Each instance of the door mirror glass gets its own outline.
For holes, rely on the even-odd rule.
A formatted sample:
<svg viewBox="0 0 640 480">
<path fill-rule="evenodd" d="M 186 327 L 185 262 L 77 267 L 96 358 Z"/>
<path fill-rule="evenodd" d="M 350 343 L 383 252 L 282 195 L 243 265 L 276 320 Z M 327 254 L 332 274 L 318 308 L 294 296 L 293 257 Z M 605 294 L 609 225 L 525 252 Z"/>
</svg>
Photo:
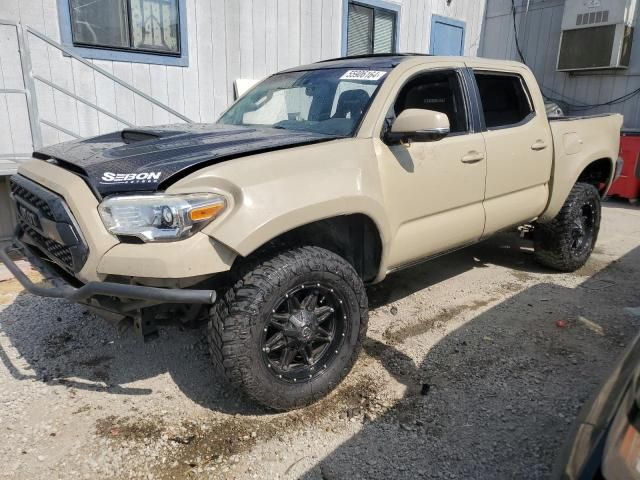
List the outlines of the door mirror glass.
<svg viewBox="0 0 640 480">
<path fill-rule="evenodd" d="M 447 115 L 443 113 L 431 110 L 423 109 L 410 108 L 402 111 L 395 120 L 386 135 L 386 139 L 388 143 L 395 143 L 415 141 L 422 142 L 440 140 L 449 134 L 450 130 L 450 124 Z"/>
</svg>

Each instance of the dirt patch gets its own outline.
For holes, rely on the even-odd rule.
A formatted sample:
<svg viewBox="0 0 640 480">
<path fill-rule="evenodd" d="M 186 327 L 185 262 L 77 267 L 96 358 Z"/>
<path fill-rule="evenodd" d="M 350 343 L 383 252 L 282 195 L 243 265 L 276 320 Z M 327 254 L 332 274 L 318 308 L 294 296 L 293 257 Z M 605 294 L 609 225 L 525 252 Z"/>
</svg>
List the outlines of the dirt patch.
<svg viewBox="0 0 640 480">
<path fill-rule="evenodd" d="M 201 421 L 185 420 L 177 426 L 165 426 L 161 418 L 143 419 L 109 416 L 96 422 L 96 433 L 115 442 L 159 442 L 166 458 L 165 463 L 149 466 L 156 478 L 164 479 L 183 478 L 189 475 L 192 470 L 206 467 L 213 463 L 220 463 L 249 450 L 259 442 L 264 442 L 276 437 L 283 437 L 287 434 L 341 415 L 346 417 L 382 414 L 391 407 L 391 403 L 379 401 L 381 386 L 376 384 L 371 376 L 362 376 L 356 380 L 345 383 L 337 391 L 318 403 L 292 412 L 259 417 L 246 417 L 236 416 L 219 421 Z"/>
<path fill-rule="evenodd" d="M 11 304 L 18 294 L 24 290 L 22 286 L 15 278 L 11 278 L 11 279 L 0 281 L 0 305 L 7 305 Z M 36 271 L 27 272 L 28 279 L 37 284 L 41 283 L 43 281 L 43 277 Z"/>
<path fill-rule="evenodd" d="M 390 345 L 395 345 L 403 342 L 409 338 L 424 334 L 431 330 L 443 327 L 447 322 L 464 313 L 470 311 L 474 311 L 484 307 L 496 299 L 494 298 L 489 298 L 485 300 L 477 300 L 469 304 L 461 305 L 446 309 L 437 315 L 423 320 L 416 324 L 409 325 L 399 329 L 388 328 L 383 335 Z"/>
<path fill-rule="evenodd" d="M 96 433 L 103 437 L 115 439 L 116 438 L 123 441 L 132 441 L 154 440 L 160 438 L 164 428 L 164 422 L 160 416 L 149 419 L 137 419 L 130 417 L 117 417 L 112 415 L 96 421 Z"/>
<path fill-rule="evenodd" d="M 65 355 L 71 351 L 71 345 L 74 341 L 73 335 L 67 330 L 52 334 L 43 341 L 42 345 L 45 357 L 50 358 L 56 358 Z"/>
<path fill-rule="evenodd" d="M 509 273 L 522 283 L 525 283 L 535 278 L 532 274 L 525 272 L 517 270 L 510 270 Z"/>
<path fill-rule="evenodd" d="M 610 270 L 615 267 L 615 262 L 608 261 L 599 259 L 592 256 L 585 265 L 581 268 L 572 274 L 582 277 L 591 277 L 608 266 Z"/>
</svg>

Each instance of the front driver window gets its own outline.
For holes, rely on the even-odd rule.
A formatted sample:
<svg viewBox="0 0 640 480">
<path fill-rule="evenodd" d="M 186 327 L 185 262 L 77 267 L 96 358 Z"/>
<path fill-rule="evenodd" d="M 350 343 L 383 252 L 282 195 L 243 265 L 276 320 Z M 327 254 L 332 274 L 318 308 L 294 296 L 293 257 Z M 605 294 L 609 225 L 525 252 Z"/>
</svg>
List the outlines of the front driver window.
<svg viewBox="0 0 640 480">
<path fill-rule="evenodd" d="M 404 109 L 426 109 L 440 112 L 446 114 L 449 120 L 451 133 L 463 133 L 469 130 L 460 81 L 455 71 L 437 71 L 422 74 L 412 79 L 402 88 L 390 113 L 392 117 L 397 117 Z"/>
</svg>

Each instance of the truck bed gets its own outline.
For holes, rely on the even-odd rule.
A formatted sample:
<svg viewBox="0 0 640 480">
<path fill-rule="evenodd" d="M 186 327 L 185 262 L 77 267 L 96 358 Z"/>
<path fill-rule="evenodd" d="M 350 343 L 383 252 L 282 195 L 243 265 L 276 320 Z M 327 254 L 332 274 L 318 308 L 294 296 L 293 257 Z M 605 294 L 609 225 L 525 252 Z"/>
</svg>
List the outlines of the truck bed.
<svg viewBox="0 0 640 480">
<path fill-rule="evenodd" d="M 549 122 L 553 138 L 554 157 L 550 185 L 550 199 L 546 209 L 539 219 L 543 222 L 549 221 L 557 215 L 575 182 L 578 177 L 587 165 L 605 159 L 609 164 L 614 163 L 619 154 L 619 139 L 623 118 L 621 114 L 599 114 L 587 116 L 553 118 Z M 610 186 L 614 175 L 614 168 L 611 168 L 610 178 L 604 186 L 600 194 L 604 195 Z"/>
</svg>

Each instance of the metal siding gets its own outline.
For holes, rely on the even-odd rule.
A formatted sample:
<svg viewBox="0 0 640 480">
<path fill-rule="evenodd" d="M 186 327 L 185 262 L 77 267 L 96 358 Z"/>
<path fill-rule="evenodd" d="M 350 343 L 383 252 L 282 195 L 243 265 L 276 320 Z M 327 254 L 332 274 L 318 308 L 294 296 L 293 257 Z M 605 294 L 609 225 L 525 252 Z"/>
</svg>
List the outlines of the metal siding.
<svg viewBox="0 0 640 480">
<path fill-rule="evenodd" d="M 233 82 L 239 78 L 262 78 L 281 68 L 340 55 L 342 49 L 344 0 L 190 0 L 186 8 L 187 33 L 183 38 L 189 49 L 189 66 L 182 67 L 102 60 L 95 60 L 96 64 L 196 121 L 213 121 L 233 100 Z M 131 123 L 140 125 L 175 122 L 177 118 L 90 69 L 67 57 L 35 37 L 30 37 L 30 47 L 34 74 L 54 83 L 114 113 Z M 453 2 L 448 7 L 445 2 L 431 0 L 368 0 L 371 4 L 399 9 L 397 40 L 400 51 L 428 52 L 432 12 L 465 22 L 470 33 L 465 42 L 465 54 L 476 54 L 480 29 L 480 17 L 484 9 L 484 0 L 477 2 Z M 104 133 L 123 126 L 114 120 L 36 80 L 38 104 L 42 118 L 80 136 Z M 40 31 L 57 41 L 61 39 L 58 0 L 3 0 L 0 9 L 0 18 L 19 21 Z M 70 138 L 64 133 L 43 125 L 43 140 L 46 145 Z M 6 53 L 11 46 L 3 40 L 1 50 Z M 7 110 L 6 99 L 1 106 Z"/>
<path fill-rule="evenodd" d="M 213 62 L 204 55 L 198 55 L 204 63 L 203 67 L 207 73 L 214 64 L 212 77 L 199 76 L 200 68 L 196 71 L 198 75 L 198 89 L 191 91 L 185 90 L 187 93 L 185 101 L 188 106 L 191 101 L 198 101 L 205 116 L 195 117 L 200 121 L 204 121 L 208 118 L 215 118 L 224 111 L 229 102 L 229 91 L 227 87 L 227 72 L 226 53 L 227 49 L 226 30 L 226 12 L 223 0 L 212 0 L 212 11 L 217 12 L 213 17 L 213 23 L 207 40 L 212 43 L 213 57 Z M 209 89 L 213 92 L 213 103 L 209 103 L 209 98 L 204 98 L 200 88 Z M 205 114 L 210 111 L 209 117 Z M 204 26 L 205 32 L 208 27 Z"/>
<path fill-rule="evenodd" d="M 0 208 L 0 243 L 11 238 L 15 224 L 13 207 L 9 205 L 9 208 Z M 8 177 L 0 177 L 0 204 L 7 202 L 8 204 L 9 194 Z"/>
<path fill-rule="evenodd" d="M 516 22 L 518 27 L 520 44 L 527 62 L 547 95 L 567 100 L 571 103 L 593 105 L 607 102 L 634 90 L 640 88 L 640 42 L 634 41 L 632 49 L 630 68 L 626 70 L 603 72 L 571 74 L 556 71 L 557 54 L 560 40 L 564 0 L 542 0 L 530 3 L 529 11 L 525 14 L 526 0 L 516 0 L 517 10 Z M 487 0 L 483 29 L 485 33 L 481 43 L 480 55 L 492 58 L 520 60 L 515 47 L 510 0 Z M 597 107 L 585 111 L 581 110 L 574 112 L 591 114 L 613 112 L 625 115 L 625 128 L 640 128 L 640 94 L 636 96 L 618 105 Z"/>
<path fill-rule="evenodd" d="M 115 84 L 106 77 L 102 75 L 93 75 L 95 103 L 99 106 L 110 111 L 116 103 L 116 95 Z M 98 113 L 98 121 L 97 128 L 99 132 L 111 131 L 122 128 L 121 123 L 114 119 L 104 114 Z M 109 72 L 114 74 L 113 61 L 94 60 L 93 63 Z M 118 114 L 117 110 L 115 113 Z"/>
</svg>

